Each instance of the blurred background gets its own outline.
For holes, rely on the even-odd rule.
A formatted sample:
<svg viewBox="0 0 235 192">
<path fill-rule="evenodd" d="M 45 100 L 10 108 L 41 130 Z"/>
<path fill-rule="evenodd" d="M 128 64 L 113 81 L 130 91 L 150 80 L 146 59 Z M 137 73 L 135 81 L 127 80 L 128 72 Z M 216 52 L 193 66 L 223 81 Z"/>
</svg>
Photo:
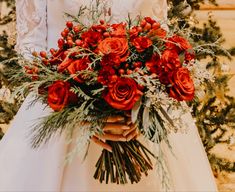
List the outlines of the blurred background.
<svg viewBox="0 0 235 192">
<path fill-rule="evenodd" d="M 202 88 L 202 94 L 198 99 L 191 103 L 189 103 L 192 107 L 195 120 L 213 170 L 220 191 L 235 191 L 235 98 L 235 76 L 235 69 L 235 0 L 168 0 L 168 9 L 169 25 L 181 28 L 185 28 L 191 32 L 192 38 L 196 44 L 205 44 L 212 51 L 204 54 L 197 55 L 197 59 L 200 60 L 215 77 L 215 82 L 205 84 Z M 8 71 L 15 66 L 17 59 L 14 59 L 16 55 L 14 48 L 16 41 L 16 27 L 15 4 L 14 0 L 0 0 L 0 138 L 3 137 L 8 128 L 11 121 L 18 110 L 22 102 L 19 98 L 12 97 L 12 92 L 16 85 L 12 84 Z"/>
</svg>

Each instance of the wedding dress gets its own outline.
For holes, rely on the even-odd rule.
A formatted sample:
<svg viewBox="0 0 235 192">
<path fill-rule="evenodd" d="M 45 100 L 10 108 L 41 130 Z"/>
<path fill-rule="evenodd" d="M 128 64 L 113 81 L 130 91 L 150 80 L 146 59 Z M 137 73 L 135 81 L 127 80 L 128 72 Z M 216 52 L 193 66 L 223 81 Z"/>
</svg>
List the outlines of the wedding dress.
<svg viewBox="0 0 235 192">
<path fill-rule="evenodd" d="M 102 149 L 98 146 L 92 143 L 89 149 L 88 155 L 84 162 L 78 157 L 73 160 L 71 164 L 64 166 L 64 159 L 69 146 L 67 145 L 63 136 L 56 136 L 52 138 L 48 144 L 43 146 L 38 149 L 32 149 L 29 143 L 29 133 L 32 126 L 37 119 L 49 113 L 49 109 L 39 102 L 29 108 L 28 105 L 32 99 L 29 95 L 25 101 L 16 116 L 9 129 L 0 143 L 0 191 L 162 191 L 159 177 L 156 171 L 151 171 L 148 177 L 143 177 L 140 183 L 131 185 L 101 184 L 97 180 L 93 179 L 93 175 L 95 168 L 95 164 Z M 75 15 L 80 5 L 91 3 L 90 0 L 16 0 L 17 12 L 17 23 L 18 37 L 17 50 L 26 55 L 29 50 L 34 50 L 38 51 L 55 47 L 56 43 L 61 31 L 64 27 L 65 20 L 63 16 L 65 11 Z M 188 113 L 183 119 L 189 126 L 188 134 L 176 133 L 169 134 L 169 139 L 173 149 L 174 155 L 168 150 L 164 150 L 172 185 L 170 191 L 217 191 L 215 183 L 207 157 L 192 118 Z M 167 6 L 165 0 L 109 0 L 111 10 L 113 17 L 113 21 L 121 21 L 130 13 L 134 15 L 140 14 L 155 17 L 159 19 L 166 19 Z"/>
</svg>

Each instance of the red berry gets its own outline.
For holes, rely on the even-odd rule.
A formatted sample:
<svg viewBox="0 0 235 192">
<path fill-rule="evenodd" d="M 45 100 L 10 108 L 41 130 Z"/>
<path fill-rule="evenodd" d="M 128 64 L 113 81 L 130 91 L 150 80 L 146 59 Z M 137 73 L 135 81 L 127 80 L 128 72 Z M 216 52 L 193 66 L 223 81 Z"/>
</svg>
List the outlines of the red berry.
<svg viewBox="0 0 235 192">
<path fill-rule="evenodd" d="M 64 54 L 66 57 L 69 53 L 69 51 L 64 51 L 63 55 Z"/>
<path fill-rule="evenodd" d="M 38 67 L 35 67 L 32 69 L 33 73 L 38 73 L 39 71 Z"/>
<path fill-rule="evenodd" d="M 160 27 L 160 23 L 156 22 L 152 24 L 152 28 L 154 29 L 158 29 Z"/>
<path fill-rule="evenodd" d="M 70 36 L 68 36 L 67 39 L 67 41 L 72 40 L 74 39 Z"/>
<path fill-rule="evenodd" d="M 47 53 L 45 51 L 41 51 L 40 54 L 40 55 L 42 58 L 46 58 L 47 57 Z"/>
<path fill-rule="evenodd" d="M 48 60 L 44 58 L 43 60 L 42 58 L 42 62 L 46 65 L 50 64 L 49 63 L 49 61 Z"/>
<path fill-rule="evenodd" d="M 68 40 L 67 43 L 69 47 L 72 47 L 74 43 L 72 40 Z"/>
<path fill-rule="evenodd" d="M 119 69 L 119 74 L 121 75 L 125 74 L 125 70 L 123 69 Z"/>
<path fill-rule="evenodd" d="M 30 69 L 29 68 L 26 72 L 29 74 L 33 74 L 33 71 Z"/>
<path fill-rule="evenodd" d="M 134 71 L 137 72 L 140 70 L 139 66 L 138 68 L 137 66 Z"/>
<path fill-rule="evenodd" d="M 73 29 L 73 30 L 75 33 L 79 33 L 80 29 L 78 26 L 74 26 Z"/>
<path fill-rule="evenodd" d="M 128 68 L 129 66 L 129 64 L 127 62 L 125 65 L 125 68 Z"/>
<path fill-rule="evenodd" d="M 103 35 L 105 37 L 109 37 L 110 35 L 110 33 L 108 32 L 104 32 Z"/>
<path fill-rule="evenodd" d="M 81 46 L 82 45 L 82 41 L 79 39 L 78 38 L 75 42 L 75 43 L 77 46 Z"/>
<path fill-rule="evenodd" d="M 71 21 L 67 21 L 66 24 L 66 25 L 70 30 L 73 26 L 73 23 Z"/>
<path fill-rule="evenodd" d="M 140 27 L 145 27 L 146 23 L 147 24 L 146 20 L 143 19 L 140 24 L 142 26 Z"/>
<path fill-rule="evenodd" d="M 103 24 L 106 22 L 104 20 L 100 20 L 100 24 L 104 25 Z"/>
<path fill-rule="evenodd" d="M 58 44 L 59 48 L 63 48 L 65 42 L 64 41 L 61 37 L 58 41 Z"/>
<path fill-rule="evenodd" d="M 152 27 L 150 23 L 147 23 L 144 28 L 144 31 L 149 31 L 151 28 Z"/>
<path fill-rule="evenodd" d="M 62 31 L 61 34 L 61 36 L 65 38 L 65 36 L 66 38 L 68 34 L 66 32 Z"/>
<path fill-rule="evenodd" d="M 56 52 L 54 48 L 51 48 L 50 51 L 50 52 L 53 56 Z"/>
<path fill-rule="evenodd" d="M 111 80 L 112 82 L 116 81 L 118 77 L 116 76 L 118 75 L 112 75 Z"/>
<path fill-rule="evenodd" d="M 35 51 L 33 51 L 32 54 L 34 57 L 38 57 L 38 53 Z"/>
<path fill-rule="evenodd" d="M 66 28 L 65 27 L 64 32 L 68 34 L 70 31 L 70 29 L 69 28 Z"/>
<path fill-rule="evenodd" d="M 141 26 L 137 26 L 139 27 L 137 28 L 139 32 L 142 32 L 143 28 Z"/>
<path fill-rule="evenodd" d="M 28 66 L 24 66 L 25 70 L 29 70 L 31 68 Z"/>
<path fill-rule="evenodd" d="M 127 70 L 127 73 L 128 75 L 132 74 L 133 71 L 131 70 Z"/>
<path fill-rule="evenodd" d="M 142 63 L 140 62 L 136 62 L 132 65 L 136 68 L 137 68 L 141 67 Z"/>
</svg>

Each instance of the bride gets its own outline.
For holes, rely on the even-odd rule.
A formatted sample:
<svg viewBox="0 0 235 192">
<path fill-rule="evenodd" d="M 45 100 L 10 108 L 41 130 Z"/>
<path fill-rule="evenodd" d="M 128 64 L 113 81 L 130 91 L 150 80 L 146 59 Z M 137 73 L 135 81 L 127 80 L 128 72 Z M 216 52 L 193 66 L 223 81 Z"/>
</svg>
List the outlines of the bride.
<svg viewBox="0 0 235 192">
<path fill-rule="evenodd" d="M 28 104 L 32 99 L 29 95 L 23 104 L 15 118 L 10 128 L 0 143 L 0 191 L 162 191 L 159 175 L 157 175 L 157 171 L 152 171 L 147 177 L 143 177 L 141 181 L 137 184 L 128 184 L 123 186 L 115 184 L 100 184 L 98 180 L 93 179 L 93 175 L 97 158 L 97 154 L 100 154 L 101 147 L 92 143 L 89 149 L 88 155 L 84 162 L 78 157 L 74 159 L 71 164 L 64 166 L 63 162 L 69 147 L 66 143 L 65 138 L 56 136 L 50 140 L 49 144 L 43 146 L 39 149 L 32 149 L 27 136 L 33 123 L 40 117 L 44 116 L 50 112 L 43 104 L 37 103 L 28 109 Z M 17 50 L 27 57 L 28 50 L 37 51 L 48 49 L 55 46 L 60 33 L 64 26 L 65 21 L 63 17 L 64 11 L 75 15 L 78 10 L 79 6 L 89 4 L 91 0 L 16 0 L 17 14 L 17 27 L 18 33 Z M 171 191 L 217 191 L 215 183 L 208 160 L 191 115 L 187 114 L 183 119 L 189 126 L 188 134 L 173 133 L 168 136 L 173 149 L 174 155 L 166 149 L 165 156 L 171 182 Z M 139 14 L 154 17 L 157 19 L 166 20 L 167 7 L 166 0 L 107 0 L 109 7 L 109 12 L 112 16 L 113 22 L 123 21 L 129 12 L 133 16 Z"/>
</svg>

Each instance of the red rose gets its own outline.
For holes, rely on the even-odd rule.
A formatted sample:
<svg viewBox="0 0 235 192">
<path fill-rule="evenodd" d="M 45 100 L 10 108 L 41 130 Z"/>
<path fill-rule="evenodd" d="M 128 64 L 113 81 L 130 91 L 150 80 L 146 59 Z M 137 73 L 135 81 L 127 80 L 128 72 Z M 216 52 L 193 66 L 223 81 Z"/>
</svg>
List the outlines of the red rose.
<svg viewBox="0 0 235 192">
<path fill-rule="evenodd" d="M 181 67 L 181 65 L 178 53 L 174 50 L 165 50 L 162 55 L 161 58 L 161 64 L 164 71 L 167 72 L 175 69 Z"/>
<path fill-rule="evenodd" d="M 86 57 L 83 58 L 78 60 L 76 60 L 72 62 L 71 63 L 68 67 L 69 68 L 67 68 L 70 74 L 76 74 L 76 73 L 87 69 L 88 67 L 89 62 L 90 62 L 88 58 Z M 74 79 L 75 80 L 80 83 L 84 82 L 84 77 L 81 75 L 77 75 L 79 76 L 75 76 Z"/>
<path fill-rule="evenodd" d="M 146 61 L 145 65 L 149 71 L 149 72 L 158 74 L 161 68 L 161 63 L 160 56 L 158 54 L 154 54 L 151 58 L 150 60 Z"/>
<path fill-rule="evenodd" d="M 121 57 L 121 62 L 127 61 L 126 60 L 129 54 L 128 47 L 128 42 L 126 38 L 113 37 L 109 37 L 100 42 L 98 46 L 98 50 L 102 53 L 106 55 L 109 54 L 115 54 Z"/>
<path fill-rule="evenodd" d="M 103 66 L 107 65 L 115 67 L 119 67 L 121 62 L 121 59 L 119 55 L 113 53 L 109 53 L 111 54 L 104 55 L 101 61 L 101 65 Z"/>
<path fill-rule="evenodd" d="M 138 37 L 134 38 L 132 42 L 133 46 L 135 46 L 135 48 L 136 48 L 138 52 L 142 52 L 151 46 L 152 46 L 152 42 L 149 38 L 145 37 Z"/>
<path fill-rule="evenodd" d="M 102 34 L 99 32 L 88 30 L 90 31 L 84 32 L 81 36 L 82 40 L 90 46 L 94 47 L 98 45 L 97 44 L 102 40 Z"/>
<path fill-rule="evenodd" d="M 180 36 L 176 35 L 172 36 L 171 39 L 170 37 L 166 43 L 167 50 L 168 49 L 173 49 L 178 51 L 176 52 L 179 52 L 184 51 L 188 49 L 192 49 L 192 47 L 188 41 L 184 38 Z"/>
<path fill-rule="evenodd" d="M 49 105 L 53 110 L 58 111 L 62 110 L 65 106 L 72 102 L 76 102 L 77 98 L 77 97 L 74 93 L 70 91 L 70 84 L 67 82 L 62 81 L 58 80 L 59 81 L 56 81 L 51 85 L 48 87 L 48 96 L 47 101 Z"/>
<path fill-rule="evenodd" d="M 115 80 L 117 76 L 115 74 L 115 70 L 110 66 L 104 66 L 100 71 L 99 69 L 98 78 L 97 80 L 99 80 L 97 81 L 104 85 L 106 85 L 112 82 L 114 81 L 112 80 Z"/>
<path fill-rule="evenodd" d="M 126 24 L 124 23 L 121 23 L 117 24 L 112 24 L 111 27 L 112 27 L 111 36 L 116 37 L 125 37 L 126 35 Z"/>
<path fill-rule="evenodd" d="M 179 101 L 189 101 L 193 99 L 195 90 L 193 81 L 190 76 L 189 70 L 186 68 L 181 67 L 183 68 L 178 68 L 178 69 L 170 73 L 168 77 L 169 77 L 169 80 L 172 86 L 169 89 L 169 95 Z"/>
<path fill-rule="evenodd" d="M 136 102 L 139 100 L 142 94 L 142 92 L 138 89 L 138 85 L 133 79 L 129 78 L 118 78 L 116 82 L 109 85 L 107 90 L 103 93 L 103 96 L 106 102 L 111 106 L 116 109 L 123 110 L 131 110 Z"/>
</svg>

